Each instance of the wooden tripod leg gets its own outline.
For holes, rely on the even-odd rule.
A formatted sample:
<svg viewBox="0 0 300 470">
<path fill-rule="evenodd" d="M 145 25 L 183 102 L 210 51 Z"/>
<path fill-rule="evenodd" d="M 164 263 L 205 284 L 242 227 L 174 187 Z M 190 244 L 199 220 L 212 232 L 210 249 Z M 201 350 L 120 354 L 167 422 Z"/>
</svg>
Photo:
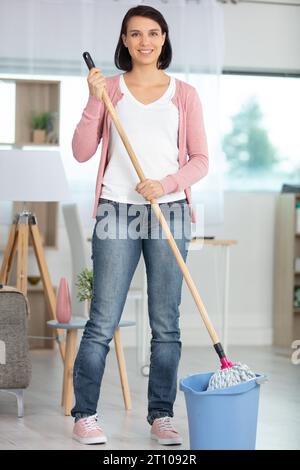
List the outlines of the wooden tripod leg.
<svg viewBox="0 0 300 470">
<path fill-rule="evenodd" d="M 18 236 L 17 239 L 17 288 L 25 294 L 23 295 L 27 295 L 27 274 L 28 256 L 28 252 L 29 230 L 28 223 L 21 223 L 17 227 Z"/>
<path fill-rule="evenodd" d="M 8 284 L 9 278 L 13 263 L 16 249 L 17 237 L 18 233 L 17 232 L 17 228 L 16 223 L 13 223 L 9 235 L 8 241 L 4 252 L 3 257 L 0 273 L 0 283 L 4 284 Z"/>
<path fill-rule="evenodd" d="M 38 227 L 36 223 L 30 223 L 30 230 L 33 242 L 33 245 L 43 284 L 45 293 L 50 309 L 51 318 L 54 320 L 56 319 L 56 299 L 53 287 L 51 281 L 49 272 L 47 266 L 42 243 L 41 238 Z M 65 356 L 65 342 L 59 342 L 59 347 L 62 358 L 64 362 Z M 63 330 L 55 330 L 58 336 L 63 336 Z"/>
<path fill-rule="evenodd" d="M 114 341 L 116 352 L 121 383 L 124 402 L 126 410 L 131 410 L 132 406 L 129 386 L 127 374 L 124 354 L 121 342 L 120 329 L 121 328 L 117 328 L 114 334 Z"/>
</svg>

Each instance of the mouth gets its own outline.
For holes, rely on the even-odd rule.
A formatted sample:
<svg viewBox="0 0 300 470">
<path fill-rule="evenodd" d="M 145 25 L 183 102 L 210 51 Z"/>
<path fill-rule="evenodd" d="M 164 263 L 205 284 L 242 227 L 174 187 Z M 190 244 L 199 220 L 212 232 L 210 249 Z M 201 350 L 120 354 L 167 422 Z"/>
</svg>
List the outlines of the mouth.
<svg viewBox="0 0 300 470">
<path fill-rule="evenodd" d="M 138 52 L 144 55 L 148 55 L 152 53 L 153 51 L 153 49 L 142 49 L 138 50 Z"/>
</svg>

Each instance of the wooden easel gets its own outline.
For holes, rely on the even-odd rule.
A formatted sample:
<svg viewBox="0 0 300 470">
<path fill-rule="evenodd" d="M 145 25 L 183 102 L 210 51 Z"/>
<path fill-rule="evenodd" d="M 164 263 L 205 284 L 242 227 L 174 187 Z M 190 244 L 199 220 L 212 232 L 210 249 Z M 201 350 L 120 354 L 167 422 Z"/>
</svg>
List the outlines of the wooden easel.
<svg viewBox="0 0 300 470">
<path fill-rule="evenodd" d="M 0 283 L 4 284 L 8 284 L 10 275 L 14 264 L 15 255 L 17 250 L 17 288 L 27 295 L 27 278 L 28 250 L 29 234 L 31 237 L 35 254 L 44 287 L 44 292 L 50 308 L 51 319 L 56 320 L 56 299 L 46 262 L 41 238 L 35 214 L 28 211 L 23 211 L 16 214 L 11 228 L 7 244 L 4 252 L 2 264 L 0 272 Z M 58 341 L 61 356 L 64 362 L 65 354 L 65 342 Z M 61 338 L 63 334 L 63 330 L 56 330 L 56 337 Z"/>
</svg>

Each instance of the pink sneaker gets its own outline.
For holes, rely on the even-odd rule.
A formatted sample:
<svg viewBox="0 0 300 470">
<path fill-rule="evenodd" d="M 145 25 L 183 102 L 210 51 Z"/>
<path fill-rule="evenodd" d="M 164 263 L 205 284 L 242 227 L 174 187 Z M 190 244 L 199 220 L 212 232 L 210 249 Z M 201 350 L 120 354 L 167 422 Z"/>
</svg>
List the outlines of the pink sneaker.
<svg viewBox="0 0 300 470">
<path fill-rule="evenodd" d="M 79 419 L 75 424 L 73 430 L 73 439 L 83 444 L 99 444 L 106 443 L 107 439 L 97 421 L 97 414 L 84 418 Z"/>
<path fill-rule="evenodd" d="M 172 424 L 170 417 L 167 416 L 165 417 L 155 419 L 152 425 L 151 430 L 151 439 L 156 440 L 159 444 L 166 445 L 177 445 L 182 444 L 182 439 L 178 432 L 175 429 Z"/>
</svg>

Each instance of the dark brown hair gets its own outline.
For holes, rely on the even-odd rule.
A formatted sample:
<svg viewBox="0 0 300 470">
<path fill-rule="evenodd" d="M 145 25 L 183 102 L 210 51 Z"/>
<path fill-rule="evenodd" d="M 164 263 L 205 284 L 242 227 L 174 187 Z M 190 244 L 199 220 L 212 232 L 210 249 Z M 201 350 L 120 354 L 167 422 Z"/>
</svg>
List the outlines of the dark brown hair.
<svg viewBox="0 0 300 470">
<path fill-rule="evenodd" d="M 162 50 L 157 62 L 158 69 L 166 69 L 172 61 L 172 49 L 169 37 L 169 28 L 162 14 L 153 7 L 145 5 L 139 5 L 128 10 L 122 22 L 120 35 L 116 49 L 114 59 L 115 64 L 118 69 L 128 71 L 132 70 L 132 61 L 128 49 L 124 45 L 122 38 L 122 34 L 127 35 L 127 27 L 129 19 L 135 16 L 140 16 L 149 18 L 157 22 L 161 26 L 162 34 L 166 34 L 164 45 L 162 46 Z"/>
</svg>

